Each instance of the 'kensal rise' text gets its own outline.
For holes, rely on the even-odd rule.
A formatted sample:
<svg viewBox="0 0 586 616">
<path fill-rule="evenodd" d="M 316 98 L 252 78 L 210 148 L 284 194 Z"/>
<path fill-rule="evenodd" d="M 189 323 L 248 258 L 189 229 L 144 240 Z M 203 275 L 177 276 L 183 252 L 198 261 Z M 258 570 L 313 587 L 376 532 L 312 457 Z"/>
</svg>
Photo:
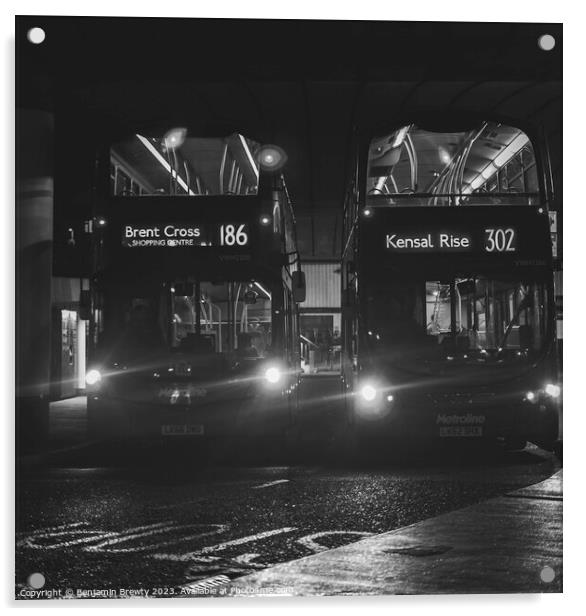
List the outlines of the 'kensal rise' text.
<svg viewBox="0 0 586 616">
<path fill-rule="evenodd" d="M 386 235 L 386 248 L 395 250 L 408 249 L 419 249 L 423 250 L 444 249 L 465 249 L 470 248 L 470 238 L 466 236 L 460 236 L 447 233 L 440 233 L 435 236 L 431 234 L 416 236 L 401 236 L 396 234 Z"/>
</svg>

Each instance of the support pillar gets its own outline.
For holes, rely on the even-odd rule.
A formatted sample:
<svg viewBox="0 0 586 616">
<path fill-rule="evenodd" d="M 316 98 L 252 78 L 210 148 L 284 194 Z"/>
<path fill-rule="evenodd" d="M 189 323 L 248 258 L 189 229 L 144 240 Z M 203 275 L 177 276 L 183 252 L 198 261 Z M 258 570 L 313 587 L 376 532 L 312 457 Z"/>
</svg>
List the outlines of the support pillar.
<svg viewBox="0 0 586 616">
<path fill-rule="evenodd" d="M 51 339 L 51 287 L 52 265 L 53 209 L 53 116 L 43 111 L 17 109 L 16 119 L 16 371 L 16 445 L 17 455 L 42 451 L 47 447 L 49 427 L 49 402 Z"/>
</svg>

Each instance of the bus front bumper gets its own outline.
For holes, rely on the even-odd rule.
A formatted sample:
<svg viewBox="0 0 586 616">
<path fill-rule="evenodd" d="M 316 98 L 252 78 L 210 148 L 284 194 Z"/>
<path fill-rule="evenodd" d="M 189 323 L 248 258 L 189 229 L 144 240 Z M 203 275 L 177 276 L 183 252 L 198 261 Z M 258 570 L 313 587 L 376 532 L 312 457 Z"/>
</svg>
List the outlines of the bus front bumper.
<svg viewBox="0 0 586 616">
<path fill-rule="evenodd" d="M 495 396 L 493 400 L 478 401 L 471 397 L 456 401 L 446 396 L 428 394 L 416 396 L 393 396 L 392 402 L 385 399 L 369 405 L 358 399 L 354 399 L 352 423 L 357 431 L 367 436 L 403 437 L 429 439 L 450 439 L 465 438 L 469 439 L 492 438 L 519 439 L 540 443 L 551 443 L 557 439 L 559 406 L 557 401 L 542 399 L 530 401 L 519 396 Z"/>
<path fill-rule="evenodd" d="M 269 392 L 238 400 L 215 401 L 209 404 L 179 405 L 140 402 L 101 395 L 88 396 L 88 421 L 90 434 L 98 437 L 121 438 L 167 438 L 172 439 L 232 436 L 237 437 L 257 437 L 284 434 L 291 423 L 290 410 L 290 402 L 286 394 Z"/>
</svg>

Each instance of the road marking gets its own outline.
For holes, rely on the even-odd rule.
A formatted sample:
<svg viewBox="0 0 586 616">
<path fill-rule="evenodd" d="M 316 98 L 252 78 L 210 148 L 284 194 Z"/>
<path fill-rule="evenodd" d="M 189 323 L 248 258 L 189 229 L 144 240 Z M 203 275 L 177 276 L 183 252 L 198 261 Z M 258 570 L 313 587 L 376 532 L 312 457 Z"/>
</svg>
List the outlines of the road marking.
<svg viewBox="0 0 586 616">
<path fill-rule="evenodd" d="M 159 560 L 185 561 L 196 560 L 202 555 L 219 552 L 231 547 L 253 542 L 277 535 L 296 531 L 297 527 L 285 527 L 278 529 L 264 532 L 202 548 L 196 551 L 182 554 L 167 554 L 159 553 L 150 555 Z"/>
<path fill-rule="evenodd" d="M 228 525 L 214 524 L 202 524 L 182 525 L 178 526 L 174 524 L 163 523 L 144 527 L 137 528 L 132 530 L 140 532 L 109 538 L 95 545 L 84 547 L 85 551 L 113 554 L 126 553 L 132 553 L 161 548 L 170 545 L 181 542 L 185 542 L 204 537 L 217 534 L 224 532 L 228 529 Z M 145 545 L 141 545 L 128 548 L 111 548 L 110 546 L 125 542 L 131 540 L 144 537 L 171 532 L 177 530 L 194 529 L 203 527 L 212 528 L 214 529 L 207 532 L 201 532 L 191 535 L 186 536 L 182 535 L 166 541 Z"/>
<path fill-rule="evenodd" d="M 218 575 L 203 580 L 186 584 L 180 587 L 185 591 L 186 594 L 203 594 L 207 590 L 211 590 L 230 583 L 230 578 L 225 575 Z"/>
<path fill-rule="evenodd" d="M 297 542 L 315 553 L 323 552 L 332 549 L 332 548 L 324 546 L 315 540 L 328 536 L 337 535 L 354 535 L 362 538 L 376 534 L 371 532 L 353 531 L 325 531 L 304 536 L 298 539 Z"/>
<path fill-rule="evenodd" d="M 216 556 L 194 555 L 185 574 L 185 578 L 194 580 L 180 587 L 188 589 L 193 588 L 195 593 L 198 588 L 200 594 L 211 594 L 200 588 L 199 584 L 220 575 L 228 576 L 230 578 L 238 577 L 273 566 L 279 562 L 286 562 L 279 559 L 275 562 L 267 553 L 262 562 L 254 562 L 257 558 L 262 557 L 260 553 L 247 552 L 225 559 Z M 330 536 L 353 536 L 361 538 L 377 534 L 372 532 L 354 531 L 324 531 L 304 536 L 294 541 L 315 553 L 323 552 L 332 549 L 321 544 L 317 540 Z M 254 538 L 260 538 L 257 535 L 202 549 L 199 553 L 212 550 L 216 552 L 229 545 L 240 544 L 250 541 Z M 265 535 L 270 533 L 261 533 Z"/>
<path fill-rule="evenodd" d="M 222 562 L 222 558 L 218 556 L 202 556 L 191 562 L 189 568 L 192 573 L 196 574 L 205 573 L 211 570 L 209 569 L 217 570 L 221 568 L 218 564 Z"/>
<path fill-rule="evenodd" d="M 166 522 L 150 525 L 143 527 L 132 528 L 121 532 L 93 530 L 87 528 L 89 522 L 80 522 L 76 523 L 35 531 L 17 543 L 17 547 L 26 547 L 34 549 L 49 550 L 67 548 L 72 546 L 124 536 L 142 529 L 151 528 L 154 526 L 163 526 Z M 52 539 L 64 536 L 81 536 L 81 538 L 64 541 L 52 544 L 37 544 L 38 539 Z"/>
<path fill-rule="evenodd" d="M 201 556 L 194 560 L 190 561 L 187 569 L 184 574 L 184 579 L 189 580 L 188 584 L 195 584 L 200 581 L 208 579 L 212 576 L 223 575 L 232 578 L 248 574 L 265 568 L 269 565 L 251 562 L 256 558 L 262 556 L 257 553 L 247 553 L 234 557 L 223 558 L 219 556 Z"/>
<path fill-rule="evenodd" d="M 268 531 L 233 540 L 212 546 L 205 547 L 200 551 L 194 553 L 199 554 L 207 554 L 207 553 L 220 551 L 232 546 L 241 545 L 245 543 L 248 543 L 263 539 L 280 534 L 292 532 L 298 529 L 295 527 L 284 527 L 284 528 Z"/>
<path fill-rule="evenodd" d="M 27 531 L 18 531 L 17 536 L 27 535 L 25 536 L 29 537 L 33 537 L 39 535 L 53 532 L 63 530 L 70 528 L 75 528 L 81 526 L 87 525 L 87 522 L 75 522 L 77 523 L 64 524 L 56 526 L 51 527 L 47 527 L 35 530 L 31 532 Z"/>
<path fill-rule="evenodd" d="M 252 489 L 260 489 L 273 486 L 276 485 L 289 482 L 291 480 L 285 479 L 279 479 L 281 480 L 277 480 L 252 487 Z"/>
<path fill-rule="evenodd" d="M 133 553 L 157 549 L 171 545 L 214 535 L 227 531 L 230 526 L 222 524 L 200 524 L 178 525 L 174 522 L 166 521 L 147 525 L 130 528 L 121 532 L 109 531 L 104 531 L 88 528 L 89 522 L 81 522 L 37 530 L 19 540 L 16 547 L 40 550 L 54 550 L 80 546 L 82 550 L 89 552 L 110 554 Z M 173 538 L 146 545 L 140 545 L 127 548 L 113 548 L 112 546 L 132 540 L 175 531 L 184 531 L 188 529 L 201 529 L 197 533 L 189 535 L 183 534 Z M 212 529 L 206 532 L 201 532 L 202 528 Z M 53 543 L 42 543 L 43 540 L 53 541 Z M 63 541 L 64 536 L 69 539 Z"/>
<path fill-rule="evenodd" d="M 17 548 L 23 547 L 40 550 L 50 550 L 61 549 L 114 537 L 118 533 L 93 530 L 78 527 L 83 526 L 87 526 L 87 522 L 72 524 L 69 528 L 65 528 L 56 532 L 52 531 L 46 532 L 37 532 L 30 535 L 21 540 L 17 544 Z M 78 537 L 67 541 L 61 541 L 51 544 L 37 543 L 41 540 L 45 539 L 55 539 L 62 537 Z"/>
<path fill-rule="evenodd" d="M 266 566 L 251 562 L 262 555 L 259 553 L 245 553 L 240 555 L 239 555 L 232 559 L 235 562 L 242 565 L 254 567 L 259 567 L 263 568 Z"/>
</svg>

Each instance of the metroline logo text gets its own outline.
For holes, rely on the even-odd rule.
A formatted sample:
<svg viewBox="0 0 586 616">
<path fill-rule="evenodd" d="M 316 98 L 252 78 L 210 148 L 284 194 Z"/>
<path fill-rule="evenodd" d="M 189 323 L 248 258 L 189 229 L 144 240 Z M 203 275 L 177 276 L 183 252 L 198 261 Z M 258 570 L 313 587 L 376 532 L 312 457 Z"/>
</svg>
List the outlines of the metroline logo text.
<svg viewBox="0 0 586 616">
<path fill-rule="evenodd" d="M 483 415 L 473 415 L 469 413 L 465 415 L 460 415 L 454 414 L 450 415 L 442 414 L 438 415 L 436 422 L 437 424 L 448 425 L 465 425 L 484 424 L 487 418 Z"/>
</svg>

